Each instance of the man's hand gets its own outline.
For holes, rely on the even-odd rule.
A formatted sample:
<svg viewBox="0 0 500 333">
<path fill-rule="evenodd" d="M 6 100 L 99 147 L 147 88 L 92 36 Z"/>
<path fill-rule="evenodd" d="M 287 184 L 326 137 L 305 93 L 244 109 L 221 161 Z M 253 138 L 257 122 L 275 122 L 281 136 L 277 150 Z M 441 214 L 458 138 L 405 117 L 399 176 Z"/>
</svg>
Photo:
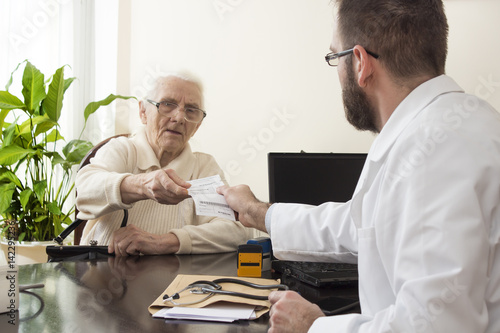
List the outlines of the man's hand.
<svg viewBox="0 0 500 333">
<path fill-rule="evenodd" d="M 223 195 L 229 205 L 238 215 L 238 219 L 244 226 L 258 229 L 267 233 L 265 226 L 265 216 L 270 204 L 259 201 L 255 196 L 247 185 L 239 185 L 233 187 L 223 186 L 218 188 L 217 192 Z"/>
<path fill-rule="evenodd" d="M 149 255 L 174 253 L 178 251 L 180 244 L 178 239 L 175 235 L 170 233 L 162 235 L 157 235 L 149 233 L 141 229 L 134 225 L 128 225 L 117 230 L 112 234 L 108 248 L 108 253 L 115 253 L 116 256 L 123 256 L 144 254 Z"/>
<path fill-rule="evenodd" d="M 130 204 L 141 200 L 150 199 L 162 204 L 177 204 L 185 199 L 189 197 L 187 189 L 192 185 L 182 179 L 171 169 L 162 169 L 151 172 L 142 174 L 131 175 L 124 178 L 120 186 L 120 189 L 123 203 Z"/>
<path fill-rule="evenodd" d="M 296 333 L 303 332 L 307 332 L 316 319 L 324 315 L 320 308 L 316 305 L 307 301 L 294 291 L 275 291 L 269 294 L 269 299 L 271 303 L 270 318 L 269 322 L 270 326 L 268 333 L 292 332 Z"/>
</svg>

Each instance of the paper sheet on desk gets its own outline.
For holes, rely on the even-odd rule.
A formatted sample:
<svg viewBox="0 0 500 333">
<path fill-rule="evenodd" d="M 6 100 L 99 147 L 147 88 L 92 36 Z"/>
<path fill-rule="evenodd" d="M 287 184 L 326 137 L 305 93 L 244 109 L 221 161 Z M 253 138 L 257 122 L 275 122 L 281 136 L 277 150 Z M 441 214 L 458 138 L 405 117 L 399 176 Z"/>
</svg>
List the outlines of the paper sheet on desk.
<svg viewBox="0 0 500 333">
<path fill-rule="evenodd" d="M 251 305 L 231 303 L 224 303 L 220 303 L 212 304 L 202 308 L 175 307 L 162 309 L 154 314 L 153 317 L 158 318 L 170 319 L 191 320 L 213 321 L 220 322 L 233 322 L 237 320 L 251 320 L 256 319 L 255 306 Z"/>
<path fill-rule="evenodd" d="M 188 190 L 189 195 L 193 198 L 195 205 L 197 215 L 212 216 L 219 217 L 235 221 L 235 216 L 234 212 L 227 203 L 224 197 L 216 192 L 216 189 L 221 186 L 225 185 L 218 174 L 214 176 L 188 181 L 192 185 Z"/>
</svg>

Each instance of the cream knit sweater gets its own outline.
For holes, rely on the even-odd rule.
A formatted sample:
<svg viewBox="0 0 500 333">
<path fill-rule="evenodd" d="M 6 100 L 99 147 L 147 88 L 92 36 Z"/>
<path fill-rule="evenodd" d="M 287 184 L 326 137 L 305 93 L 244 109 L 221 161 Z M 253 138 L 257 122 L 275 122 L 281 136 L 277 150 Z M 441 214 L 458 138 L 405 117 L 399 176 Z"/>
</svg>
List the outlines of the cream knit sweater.
<svg viewBox="0 0 500 333">
<path fill-rule="evenodd" d="M 121 137 L 113 139 L 100 149 L 90 163 L 79 171 L 76 177 L 78 218 L 89 220 L 84 230 L 81 244 L 88 244 L 90 240 L 97 240 L 99 245 L 107 245 L 113 232 L 119 228 L 123 217 L 123 209 L 128 209 L 129 214 L 128 223 L 154 234 L 164 234 L 170 232 L 176 235 L 180 242 L 179 254 L 227 252 L 236 250 L 238 245 L 246 243 L 250 231 L 239 223 L 223 219 L 195 215 L 193 199 L 187 199 L 177 205 L 163 205 L 151 200 L 143 200 L 128 206 L 121 202 L 120 183 L 127 175 L 147 172 L 161 168 L 159 162 L 147 141 L 143 127 L 141 127 L 135 136 L 129 138 Z M 183 180 L 191 180 L 219 174 L 225 183 L 224 174 L 213 157 L 205 153 L 192 152 L 189 143 L 182 153 L 166 167 L 174 170 Z"/>
</svg>

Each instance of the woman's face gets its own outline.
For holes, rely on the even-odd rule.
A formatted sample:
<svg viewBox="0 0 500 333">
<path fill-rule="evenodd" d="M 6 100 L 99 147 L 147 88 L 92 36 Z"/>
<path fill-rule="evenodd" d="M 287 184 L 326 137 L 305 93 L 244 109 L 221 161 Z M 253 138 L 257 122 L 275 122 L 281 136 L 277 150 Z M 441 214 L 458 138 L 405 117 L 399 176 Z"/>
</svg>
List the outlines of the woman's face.
<svg viewBox="0 0 500 333">
<path fill-rule="evenodd" d="M 184 118 L 185 107 L 203 108 L 201 104 L 202 100 L 201 92 L 196 84 L 176 77 L 168 77 L 162 81 L 158 85 L 156 93 L 152 100 L 159 103 L 160 102 L 168 101 L 179 105 L 174 115 L 170 117 L 162 116 L 158 111 L 156 106 L 147 102 L 141 105 L 140 112 L 142 123 L 146 125 L 146 132 L 149 143 L 153 148 L 159 159 L 166 158 L 170 161 L 176 157 L 182 152 L 190 138 L 195 134 L 201 123 L 197 123 L 187 122 Z"/>
</svg>

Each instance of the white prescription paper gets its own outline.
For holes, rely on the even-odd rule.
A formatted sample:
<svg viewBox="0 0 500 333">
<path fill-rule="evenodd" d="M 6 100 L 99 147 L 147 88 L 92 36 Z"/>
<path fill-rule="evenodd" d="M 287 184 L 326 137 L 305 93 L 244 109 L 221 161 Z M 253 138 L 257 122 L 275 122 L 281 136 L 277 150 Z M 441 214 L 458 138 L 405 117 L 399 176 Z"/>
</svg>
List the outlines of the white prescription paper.
<svg viewBox="0 0 500 333">
<path fill-rule="evenodd" d="M 192 320 L 214 321 L 221 322 L 232 322 L 238 320 L 251 320 L 256 318 L 255 309 L 254 305 L 231 303 L 216 303 L 200 308 L 178 307 L 168 308 L 164 308 L 155 313 L 152 317 L 159 318 L 169 319 Z"/>
<path fill-rule="evenodd" d="M 216 192 L 216 189 L 221 186 L 225 185 L 218 174 L 214 176 L 188 181 L 192 185 L 188 190 L 189 195 L 193 198 L 195 205 L 197 215 L 221 217 L 234 221 L 236 220 L 234 212 L 227 203 L 224 197 Z"/>
</svg>

